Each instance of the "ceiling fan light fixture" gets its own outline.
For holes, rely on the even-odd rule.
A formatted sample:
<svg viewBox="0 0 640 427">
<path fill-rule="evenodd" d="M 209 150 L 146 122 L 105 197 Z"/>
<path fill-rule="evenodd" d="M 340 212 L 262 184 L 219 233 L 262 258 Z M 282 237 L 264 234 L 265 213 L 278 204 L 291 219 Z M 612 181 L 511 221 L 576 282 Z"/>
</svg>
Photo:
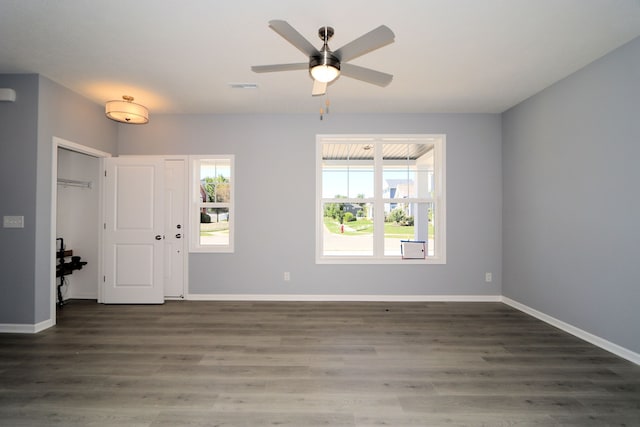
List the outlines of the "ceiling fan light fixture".
<svg viewBox="0 0 640 427">
<path fill-rule="evenodd" d="M 105 106 L 105 114 L 110 119 L 119 122 L 131 124 L 145 124 L 149 122 L 149 116 L 148 109 L 144 106 L 133 102 L 134 98 L 131 96 L 124 95 L 122 100 L 116 100 L 108 101 Z"/>
<path fill-rule="evenodd" d="M 328 65 L 317 65 L 311 69 L 311 74 L 314 79 L 320 82 L 327 83 L 331 82 L 337 78 L 340 74 L 340 70 L 332 66 Z"/>
<path fill-rule="evenodd" d="M 329 83 L 335 80 L 340 74 L 340 61 L 332 55 L 325 51 L 323 57 L 315 57 L 310 60 L 310 75 L 316 80 L 323 83 Z"/>
</svg>

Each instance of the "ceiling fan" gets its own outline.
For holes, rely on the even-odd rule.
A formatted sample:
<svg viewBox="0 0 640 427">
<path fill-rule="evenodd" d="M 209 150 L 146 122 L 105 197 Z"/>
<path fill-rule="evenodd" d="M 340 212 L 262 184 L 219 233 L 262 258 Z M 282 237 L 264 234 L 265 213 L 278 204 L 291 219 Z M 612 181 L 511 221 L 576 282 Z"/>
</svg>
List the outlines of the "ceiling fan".
<svg viewBox="0 0 640 427">
<path fill-rule="evenodd" d="M 284 20 L 270 20 L 269 25 L 272 29 L 309 58 L 308 63 L 298 63 L 252 66 L 252 71 L 259 73 L 298 70 L 307 69 L 314 81 L 312 91 L 313 96 L 324 95 L 328 84 L 333 82 L 341 75 L 384 87 L 392 81 L 393 75 L 347 63 L 346 62 L 391 43 L 394 41 L 394 34 L 387 26 L 382 25 L 356 39 L 335 51 L 331 51 L 327 45 L 335 30 L 331 27 L 322 27 L 318 30 L 318 34 L 324 45 L 318 50 L 294 28 Z"/>
</svg>

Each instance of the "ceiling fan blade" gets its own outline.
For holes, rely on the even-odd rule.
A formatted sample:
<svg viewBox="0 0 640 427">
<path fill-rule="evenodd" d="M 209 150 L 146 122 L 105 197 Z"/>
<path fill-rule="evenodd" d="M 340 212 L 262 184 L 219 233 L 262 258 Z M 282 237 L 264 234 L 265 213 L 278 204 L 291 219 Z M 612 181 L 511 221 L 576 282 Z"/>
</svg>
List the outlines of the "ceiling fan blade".
<svg viewBox="0 0 640 427">
<path fill-rule="evenodd" d="M 325 94 L 326 93 L 327 83 L 318 81 L 314 79 L 314 81 L 312 91 L 312 96 L 320 96 Z"/>
<path fill-rule="evenodd" d="M 383 87 L 387 86 L 393 80 L 393 75 L 381 72 L 367 68 L 351 64 L 341 64 L 341 75 L 349 77 L 363 81 Z"/>
<path fill-rule="evenodd" d="M 318 50 L 304 37 L 294 28 L 284 20 L 269 20 L 269 26 L 277 33 L 306 55 L 307 57 L 320 55 Z"/>
<path fill-rule="evenodd" d="M 333 52 L 336 57 L 342 62 L 345 62 L 382 47 L 393 42 L 395 37 L 394 33 L 386 25 L 382 25 L 363 35 Z"/>
<path fill-rule="evenodd" d="M 253 66 L 251 67 L 252 71 L 257 73 L 276 72 L 282 71 L 303 70 L 308 70 L 308 63 L 293 63 L 289 64 L 279 64 L 267 65 Z"/>
</svg>

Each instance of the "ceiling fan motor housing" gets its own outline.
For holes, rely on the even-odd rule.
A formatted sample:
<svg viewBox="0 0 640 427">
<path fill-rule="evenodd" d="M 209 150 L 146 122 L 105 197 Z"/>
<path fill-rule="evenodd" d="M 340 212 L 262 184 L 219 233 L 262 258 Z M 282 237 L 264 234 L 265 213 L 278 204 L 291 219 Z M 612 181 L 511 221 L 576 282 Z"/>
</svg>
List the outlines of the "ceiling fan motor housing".
<svg viewBox="0 0 640 427">
<path fill-rule="evenodd" d="M 329 66 L 334 68 L 340 71 L 340 62 L 339 58 L 330 51 L 327 44 L 329 40 L 334 34 L 334 28 L 326 26 L 324 27 L 319 27 L 318 34 L 321 40 L 323 40 L 324 44 L 320 51 L 319 50 L 320 56 L 310 56 L 309 68 L 310 70 L 319 65 Z"/>
<path fill-rule="evenodd" d="M 314 56 L 310 58 L 309 67 L 311 69 L 316 66 L 323 65 L 330 66 L 340 71 L 340 62 L 338 58 L 329 51 L 324 49 L 320 52 L 322 56 Z"/>
</svg>

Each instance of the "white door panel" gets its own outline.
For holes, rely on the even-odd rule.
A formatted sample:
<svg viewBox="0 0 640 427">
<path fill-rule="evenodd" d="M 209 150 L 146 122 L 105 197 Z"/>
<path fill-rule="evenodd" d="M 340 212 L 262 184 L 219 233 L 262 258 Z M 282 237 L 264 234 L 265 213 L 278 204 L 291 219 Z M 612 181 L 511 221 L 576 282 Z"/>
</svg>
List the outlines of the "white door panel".
<svg viewBox="0 0 640 427">
<path fill-rule="evenodd" d="M 106 173 L 105 182 L 105 258 L 104 262 L 105 280 L 102 292 L 102 303 L 164 303 L 163 276 L 164 236 L 163 207 L 163 160 L 154 158 L 112 158 L 105 160 Z"/>
<path fill-rule="evenodd" d="M 116 283 L 121 287 L 125 286 L 153 287 L 153 273 L 154 249 L 152 245 L 129 244 L 114 244 L 115 256 L 115 267 Z M 136 260 L 135 265 L 129 261 L 134 259 Z"/>
<path fill-rule="evenodd" d="M 116 187 L 115 210 L 115 222 L 114 227 L 119 230 L 146 231 L 153 230 L 155 225 L 154 208 L 154 199 L 153 188 L 155 185 L 155 165 L 136 166 L 122 165 L 116 165 L 114 177 Z"/>
</svg>

